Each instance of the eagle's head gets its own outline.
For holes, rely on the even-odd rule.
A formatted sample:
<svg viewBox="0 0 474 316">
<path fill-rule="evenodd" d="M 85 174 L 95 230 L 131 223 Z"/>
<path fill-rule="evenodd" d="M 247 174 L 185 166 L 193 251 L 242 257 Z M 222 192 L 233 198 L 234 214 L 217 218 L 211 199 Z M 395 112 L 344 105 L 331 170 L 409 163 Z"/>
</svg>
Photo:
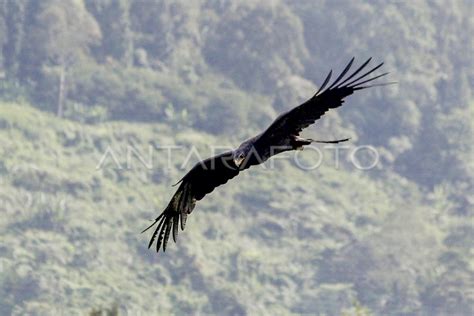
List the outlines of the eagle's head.
<svg viewBox="0 0 474 316">
<path fill-rule="evenodd" d="M 246 157 L 246 151 L 245 151 L 239 147 L 238 149 L 234 150 L 233 155 L 233 160 L 236 166 L 238 167 L 242 164 Z"/>
<path fill-rule="evenodd" d="M 253 149 L 253 144 L 252 139 L 250 139 L 241 144 L 238 148 L 233 151 L 233 160 L 236 166 L 239 167 L 243 164 L 246 159 L 250 154 L 252 147 Z"/>
</svg>

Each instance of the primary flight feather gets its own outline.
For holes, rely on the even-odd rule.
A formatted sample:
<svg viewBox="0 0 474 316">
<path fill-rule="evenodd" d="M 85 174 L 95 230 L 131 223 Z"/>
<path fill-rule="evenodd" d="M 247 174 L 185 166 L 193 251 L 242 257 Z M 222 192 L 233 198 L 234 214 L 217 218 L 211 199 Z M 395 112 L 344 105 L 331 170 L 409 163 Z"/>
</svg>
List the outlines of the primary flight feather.
<svg viewBox="0 0 474 316">
<path fill-rule="evenodd" d="M 262 163 L 272 156 L 282 152 L 299 149 L 313 142 L 326 142 L 303 138 L 298 135 L 302 130 L 312 124 L 331 108 L 336 108 L 342 105 L 344 98 L 350 95 L 355 91 L 375 86 L 385 85 L 390 83 L 368 85 L 366 84 L 388 74 L 384 73 L 373 77 L 368 77 L 383 65 L 382 63 L 365 71 L 372 58 L 370 58 L 349 75 L 347 75 L 354 61 L 353 57 L 348 64 L 336 79 L 326 88 L 331 79 L 332 73 L 331 70 L 314 96 L 302 104 L 282 114 L 262 133 L 243 142 L 237 149 L 220 154 L 197 163 L 178 183 L 179 187 L 166 208 L 144 232 L 156 225 L 157 226 L 149 242 L 149 249 L 156 241 L 156 252 L 162 248 L 165 252 L 170 235 L 176 240 L 179 227 L 184 230 L 186 223 L 187 217 L 193 210 L 196 203 L 219 186 L 238 175 L 240 171 Z M 349 139 L 342 139 L 328 142 L 335 144 Z"/>
</svg>

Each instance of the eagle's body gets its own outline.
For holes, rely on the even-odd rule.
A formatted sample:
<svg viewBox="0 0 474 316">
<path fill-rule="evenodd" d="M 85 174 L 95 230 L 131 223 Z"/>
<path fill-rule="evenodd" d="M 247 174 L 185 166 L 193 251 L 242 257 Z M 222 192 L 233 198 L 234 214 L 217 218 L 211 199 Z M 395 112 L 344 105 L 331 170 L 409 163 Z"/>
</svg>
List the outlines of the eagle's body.
<svg viewBox="0 0 474 316">
<path fill-rule="evenodd" d="M 300 132 L 320 118 L 329 109 L 341 106 L 344 98 L 350 95 L 355 91 L 370 87 L 362 85 L 388 74 L 385 73 L 366 80 L 368 75 L 381 67 L 384 63 L 380 64 L 361 75 L 357 76 L 368 64 L 371 58 L 346 78 L 343 78 L 349 70 L 355 58 L 353 58 L 339 76 L 328 88 L 324 89 L 329 82 L 332 72 L 328 75 L 316 94 L 306 102 L 282 114 L 262 133 L 243 142 L 237 149 L 220 154 L 197 163 L 180 181 L 179 187 L 166 208 L 146 230 L 159 223 L 150 241 L 149 248 L 158 237 L 156 248 L 158 252 L 162 245 L 165 252 L 170 233 L 176 242 L 179 222 L 183 231 L 185 226 L 187 217 L 195 207 L 195 203 L 211 192 L 217 187 L 235 177 L 242 171 L 252 166 L 263 163 L 272 156 L 282 152 L 301 149 L 312 142 L 335 143 L 348 140 L 346 139 L 326 142 L 303 138 L 299 136 Z"/>
</svg>

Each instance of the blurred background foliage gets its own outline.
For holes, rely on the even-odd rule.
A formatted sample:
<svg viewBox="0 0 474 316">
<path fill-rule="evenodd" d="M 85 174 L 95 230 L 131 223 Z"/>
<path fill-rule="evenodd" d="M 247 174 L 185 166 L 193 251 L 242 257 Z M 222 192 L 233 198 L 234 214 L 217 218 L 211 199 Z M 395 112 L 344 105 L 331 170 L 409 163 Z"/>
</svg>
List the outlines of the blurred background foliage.
<svg viewBox="0 0 474 316">
<path fill-rule="evenodd" d="M 100 0 L 0 0 L 0 235 L 0 315 L 87 314 L 159 314 L 280 315 L 306 313 L 320 315 L 471 315 L 474 302 L 473 217 L 473 55 L 474 13 L 472 1 L 354 1 Z M 336 170 L 328 152 L 323 166 L 308 173 L 288 161 L 277 160 L 277 170 L 257 168 L 245 173 L 199 203 L 178 243 L 160 256 L 146 249 L 149 236 L 138 234 L 165 206 L 174 189 L 169 186 L 183 175 L 184 152 L 175 151 L 170 169 L 164 152 L 157 149 L 164 145 L 196 146 L 211 155 L 210 145 L 233 146 L 264 129 L 277 114 L 310 97 L 330 68 L 341 69 L 352 55 L 361 62 L 369 56 L 385 61 L 396 86 L 370 89 L 352 96 L 346 106 L 327 115 L 305 134 L 321 138 L 352 137 L 351 145 L 374 145 L 380 153 L 378 168 L 362 173 L 344 159 Z M 154 149 L 153 168 L 146 168 L 136 160 L 133 168 L 124 167 L 129 146 L 146 157 L 149 149 Z M 109 159 L 99 171 L 96 167 L 108 148 L 117 153 L 119 166 Z M 310 150 L 299 155 L 304 161 L 314 161 Z"/>
</svg>

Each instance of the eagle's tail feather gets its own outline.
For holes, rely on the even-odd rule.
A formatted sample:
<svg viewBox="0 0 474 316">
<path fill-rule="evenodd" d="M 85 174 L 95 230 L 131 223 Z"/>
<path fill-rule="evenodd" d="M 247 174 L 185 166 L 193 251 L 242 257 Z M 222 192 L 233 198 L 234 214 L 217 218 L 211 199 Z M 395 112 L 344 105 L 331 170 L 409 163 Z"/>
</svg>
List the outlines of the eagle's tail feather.
<svg viewBox="0 0 474 316">
<path fill-rule="evenodd" d="M 341 139 L 328 141 L 319 140 L 309 139 L 307 140 L 309 141 L 317 143 L 321 143 L 334 144 L 348 141 L 349 140 L 351 139 L 349 138 L 343 138 L 345 139 Z"/>
</svg>

